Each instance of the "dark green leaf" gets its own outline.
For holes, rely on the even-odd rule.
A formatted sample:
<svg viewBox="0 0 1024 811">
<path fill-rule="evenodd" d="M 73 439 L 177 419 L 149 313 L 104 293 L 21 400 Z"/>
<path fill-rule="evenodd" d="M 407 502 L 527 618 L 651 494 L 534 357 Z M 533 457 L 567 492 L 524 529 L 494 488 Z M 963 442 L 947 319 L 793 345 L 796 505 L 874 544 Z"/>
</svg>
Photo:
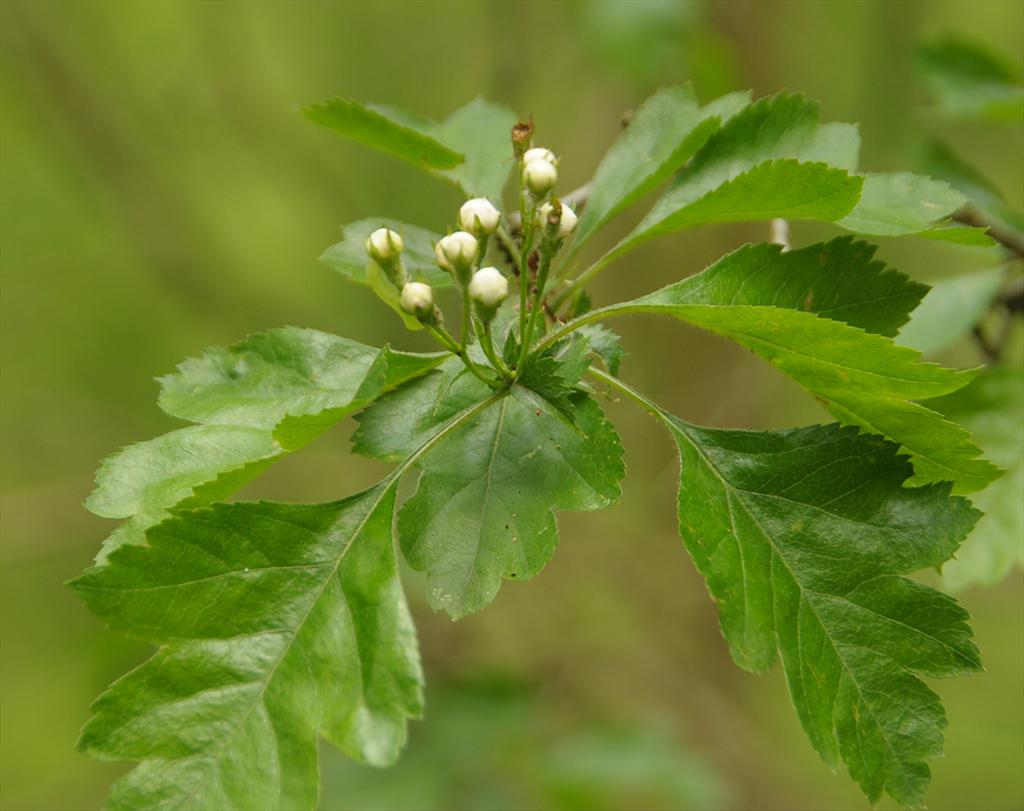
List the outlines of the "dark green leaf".
<svg viewBox="0 0 1024 811">
<path fill-rule="evenodd" d="M 764 671 L 780 656 L 794 704 L 813 746 L 830 766 L 843 762 L 873 804 L 885 792 L 901 803 L 919 806 L 931 775 L 926 760 L 940 756 L 946 717 L 938 697 L 918 678 L 959 676 L 981 668 L 965 612 L 953 598 L 902 576 L 949 559 L 979 515 L 964 498 L 950 497 L 948 484 L 904 487 L 912 467 L 891 442 L 832 424 L 770 433 L 705 429 L 678 420 L 620 383 L 612 381 L 665 423 L 679 446 L 681 462 L 679 505 L 680 534 L 718 605 L 723 633 L 737 663 L 748 670 Z"/>
<path fill-rule="evenodd" d="M 769 666 L 778 649 L 796 709 L 813 745 L 829 765 L 841 760 L 873 803 L 885 792 L 901 803 L 919 806 L 931 775 L 925 760 L 940 756 L 946 718 L 938 697 L 917 678 L 958 676 L 981 668 L 964 612 L 952 598 L 900 576 L 947 560 L 978 517 L 966 500 L 948 497 L 948 484 L 911 488 L 901 486 L 912 470 L 891 443 L 831 425 L 774 433 L 705 430 L 665 417 L 680 447 L 682 474 L 679 503 L 680 532 L 721 610 L 723 631 L 739 664 L 757 671 Z"/>
<path fill-rule="evenodd" d="M 503 577 L 524 580 L 535 575 L 550 557 L 558 540 L 553 510 L 598 510 L 619 498 L 618 483 L 624 472 L 621 447 L 613 428 L 594 401 L 579 391 L 573 395 L 571 423 L 554 405 L 517 383 L 506 395 L 459 429 L 421 461 L 422 474 L 415 494 L 399 512 L 399 537 L 405 557 L 414 569 L 427 571 L 430 603 L 458 618 L 492 602 Z M 393 392 L 359 415 L 353 450 L 364 455 L 390 460 L 404 458 L 437 430 L 437 426 L 492 394 L 454 360 L 440 369 Z"/>
<path fill-rule="evenodd" d="M 871 251 L 857 252 L 846 238 L 798 251 L 780 253 L 777 246 L 745 248 L 730 254 L 700 274 L 633 301 L 593 311 L 575 323 L 587 323 L 624 313 L 656 313 L 669 315 L 733 339 L 770 361 L 823 401 L 839 419 L 895 439 L 913 456 L 918 482 L 952 481 L 957 492 L 971 492 L 987 486 L 999 471 L 983 459 L 967 431 L 914 401 L 937 397 L 965 386 L 974 374 L 918 362 L 918 352 L 894 344 L 889 338 L 823 315 L 833 315 L 890 334 L 904 319 L 921 287 L 869 263 Z M 806 312 L 808 299 L 799 297 L 813 279 L 823 292 L 844 284 L 843 275 L 858 272 L 858 265 L 826 259 L 835 252 L 859 263 L 864 287 L 849 309 L 825 295 L 812 296 L 809 308 L 820 307 L 819 313 Z M 780 284 L 781 275 L 764 269 L 776 262 L 808 277 L 792 287 Z M 819 256 L 823 268 L 831 268 L 832 278 L 815 275 L 806 256 Z M 879 298 L 878 313 L 863 305 L 872 297 Z"/>
</svg>

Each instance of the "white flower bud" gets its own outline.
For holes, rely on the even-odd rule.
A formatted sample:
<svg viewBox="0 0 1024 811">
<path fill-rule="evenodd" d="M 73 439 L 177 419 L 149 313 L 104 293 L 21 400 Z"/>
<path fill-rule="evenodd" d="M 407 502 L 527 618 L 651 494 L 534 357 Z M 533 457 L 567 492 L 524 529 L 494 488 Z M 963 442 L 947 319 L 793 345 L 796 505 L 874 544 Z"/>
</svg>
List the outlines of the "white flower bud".
<svg viewBox="0 0 1024 811">
<path fill-rule="evenodd" d="M 569 236 L 575 229 L 578 222 L 578 218 L 574 211 L 565 203 L 561 203 L 561 217 L 559 225 L 559 236 L 563 238 Z M 548 218 L 553 210 L 553 205 L 549 201 L 539 207 L 537 214 L 537 221 L 540 226 L 545 228 L 548 224 Z"/>
<path fill-rule="evenodd" d="M 539 147 L 528 149 L 523 155 L 522 161 L 524 166 L 536 160 L 543 160 L 553 164 L 556 163 L 556 158 L 553 152 L 547 148 Z"/>
<path fill-rule="evenodd" d="M 389 264 L 395 260 L 404 249 L 404 244 L 400 235 L 395 231 L 382 227 L 372 232 L 366 241 L 365 246 L 367 253 L 377 262 L 383 264 Z"/>
<path fill-rule="evenodd" d="M 469 271 L 479 256 L 479 243 L 473 235 L 464 231 L 457 231 L 442 238 L 435 247 L 435 255 L 437 263 L 441 268 L 455 274 L 464 283 L 468 281 Z"/>
<path fill-rule="evenodd" d="M 421 318 L 432 313 L 434 305 L 433 291 L 430 285 L 418 282 L 410 282 L 405 284 L 401 292 L 400 303 L 403 310 L 410 314 Z"/>
<path fill-rule="evenodd" d="M 500 218 L 500 211 L 486 198 L 474 198 L 464 202 L 459 211 L 459 223 L 463 229 L 478 236 L 488 235 L 496 231 Z"/>
<path fill-rule="evenodd" d="M 554 163 L 543 159 L 537 159 L 525 164 L 523 171 L 523 182 L 536 197 L 541 197 L 554 187 L 557 181 L 558 174 Z"/>
<path fill-rule="evenodd" d="M 486 267 L 477 271 L 473 276 L 469 286 L 469 293 L 471 298 L 485 309 L 492 310 L 502 303 L 508 296 L 508 281 L 496 267 Z"/>
</svg>

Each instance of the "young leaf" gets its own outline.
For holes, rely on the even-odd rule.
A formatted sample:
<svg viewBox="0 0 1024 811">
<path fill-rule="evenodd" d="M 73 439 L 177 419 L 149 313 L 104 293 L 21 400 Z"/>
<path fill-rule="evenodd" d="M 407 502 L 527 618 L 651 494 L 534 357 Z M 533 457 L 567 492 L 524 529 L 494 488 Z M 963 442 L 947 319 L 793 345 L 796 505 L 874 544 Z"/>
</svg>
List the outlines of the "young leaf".
<svg viewBox="0 0 1024 811">
<path fill-rule="evenodd" d="M 837 222 L 840 226 L 859 233 L 886 236 L 893 236 L 914 233 L 926 230 L 961 207 L 967 198 L 944 182 L 920 175 L 901 172 L 884 174 L 869 174 L 864 176 L 860 200 L 850 213 Z"/>
<path fill-rule="evenodd" d="M 518 383 L 510 391 L 428 454 L 419 465 L 423 471 L 415 493 L 399 512 L 399 537 L 406 559 L 414 569 L 427 571 L 430 604 L 458 618 L 492 602 L 503 577 L 524 580 L 536 574 L 549 559 L 558 540 L 553 510 L 596 510 L 617 501 L 624 469 L 618 436 L 595 402 L 580 392 L 572 396 L 571 423 L 556 406 Z M 373 458 L 394 459 L 405 457 L 436 430 L 435 426 L 487 396 L 490 392 L 456 363 L 451 363 L 396 390 L 359 415 L 353 450 Z"/>
<path fill-rule="evenodd" d="M 985 213 L 987 217 L 993 217 L 1007 224 L 1019 232 L 1024 232 L 1024 217 L 1008 205 L 1004 195 L 996 185 L 975 167 L 965 161 L 947 144 L 937 139 L 931 139 L 924 144 L 919 160 L 923 169 L 934 177 L 944 180 L 970 198 L 971 203 Z"/>
<path fill-rule="evenodd" d="M 954 559 L 942 566 L 943 585 L 955 591 L 974 585 L 991 584 L 1003 579 L 1013 568 L 1024 566 L 1024 467 L 1024 374 L 1020 367 L 996 367 L 982 374 L 966 388 L 930 403 L 939 412 L 973 430 L 988 458 L 1008 471 L 984 490 L 972 496 L 973 503 L 983 514 L 974 530 Z"/>
<path fill-rule="evenodd" d="M 953 213 L 964 201 L 963 196 L 943 182 L 909 173 L 854 175 L 860 143 L 857 128 L 843 123 L 818 124 L 818 105 L 797 94 L 783 93 L 754 102 L 730 118 L 725 125 L 712 134 L 639 225 L 587 272 L 591 274 L 648 239 L 693 225 L 773 218 L 812 219 L 834 222 L 859 233 L 889 236 L 924 232 Z"/>
<path fill-rule="evenodd" d="M 97 487 L 86 502 L 90 510 L 105 517 L 122 518 L 136 517 L 133 530 L 116 533 L 105 545 L 104 554 L 129 537 L 141 541 L 141 530 L 166 516 L 165 511 L 177 505 L 198 506 L 228 497 L 278 459 L 300 448 L 354 410 L 364 407 L 380 394 L 439 365 L 444 355 L 416 355 L 371 348 L 320 331 L 286 328 L 257 334 L 234 346 L 207 350 L 202 357 L 181 363 L 179 371 L 162 379 L 161 406 L 170 415 L 200 423 L 130 446 L 104 460 L 97 475 Z"/>
<path fill-rule="evenodd" d="M 487 197 L 493 202 L 500 204 L 502 190 L 512 167 L 510 133 L 518 117 L 510 110 L 479 97 L 453 113 L 432 131 L 439 139 L 465 155 L 465 162 L 446 173 L 469 197 Z"/>
<path fill-rule="evenodd" d="M 848 158 L 850 150 L 836 146 L 838 130 L 827 130 L 822 140 L 817 142 L 818 106 L 798 94 L 783 94 L 758 100 L 738 112 L 708 139 L 701 149 L 640 224 L 601 261 L 603 265 L 649 238 L 697 224 L 774 217 L 838 220 L 850 212 L 860 197 L 861 179 L 850 176 L 844 168 L 833 168 L 822 162 L 838 154 Z M 848 139 L 856 139 L 856 130 L 843 130 Z"/>
<path fill-rule="evenodd" d="M 871 252 L 850 253 L 851 243 L 846 239 L 783 254 L 778 246 L 743 248 L 725 257 L 704 272 L 634 301 L 595 310 L 562 330 L 627 312 L 666 314 L 725 336 L 763 356 L 823 401 L 839 419 L 894 439 L 913 455 L 917 483 L 952 480 L 956 493 L 980 490 L 998 476 L 998 469 L 979 457 L 980 451 L 964 429 L 913 401 L 942 396 L 966 385 L 974 374 L 918 362 L 918 352 L 896 345 L 888 338 L 906 317 L 907 307 L 922 289 L 900 277 L 865 268 Z M 829 313 L 829 296 L 799 298 L 816 277 L 823 291 L 843 283 L 842 273 L 864 271 L 862 296 L 852 303 L 879 298 L 877 315 L 870 308 L 837 306 Z M 812 274 L 808 256 L 816 257 L 833 275 L 823 279 Z M 779 287 L 779 277 L 792 267 L 800 284 Z M 827 258 L 836 250 L 853 264 L 830 264 Z M 865 332 L 858 320 L 881 333 Z M 847 324 L 824 315 L 853 320 Z M 777 264 L 782 270 L 764 271 Z"/>
<path fill-rule="evenodd" d="M 577 393 L 577 385 L 590 363 L 590 339 L 582 332 L 576 334 L 545 351 L 528 359 L 518 378 L 518 383 L 550 403 L 571 421 Z"/>
<path fill-rule="evenodd" d="M 721 120 L 729 117 L 749 102 L 749 93 L 733 93 L 703 108 L 698 104 L 690 87 L 667 87 L 660 90 L 640 107 L 630 121 L 628 127 L 606 154 L 594 176 L 585 212 L 580 220 L 575 237 L 574 252 L 610 219 L 651 191 L 678 170 L 704 143 L 721 124 Z"/>
<path fill-rule="evenodd" d="M 458 186 L 469 196 L 484 196 L 498 202 L 511 165 L 510 131 L 516 120 L 515 114 L 506 108 L 477 98 L 458 110 L 441 123 L 400 109 L 376 105 L 368 106 L 349 100 L 333 99 L 306 109 L 307 117 L 352 139 L 405 159 L 425 169 L 431 170 Z"/>
<path fill-rule="evenodd" d="M 423 168 L 438 169 L 453 169 L 463 161 L 464 156 L 412 124 L 407 116 L 399 116 L 386 108 L 377 109 L 351 99 L 333 98 L 305 108 L 305 115 L 313 122 L 363 144 L 398 157 Z"/>
<path fill-rule="evenodd" d="M 94 705 L 95 715 L 82 732 L 80 748 L 100 758 L 140 761 L 140 766 L 116 783 L 108 809 L 315 808 L 318 794 L 317 738 L 320 734 L 354 758 L 379 766 L 393 762 L 405 740 L 407 719 L 420 715 L 422 679 L 415 636 L 397 574 L 391 532 L 396 484 L 391 480 L 350 498 L 324 505 L 232 504 L 181 514 L 148 530 L 145 546 L 123 545 L 71 584 L 92 610 L 113 627 L 162 645 L 152 659 L 114 684 Z"/>
<path fill-rule="evenodd" d="M 415 493 L 399 511 L 398 530 L 404 556 L 413 569 L 427 572 L 429 604 L 457 618 L 482 608 L 493 600 L 503 578 L 526 580 L 538 573 L 551 556 L 558 539 L 553 510 L 593 510 L 605 508 L 619 498 L 619 481 L 624 473 L 621 448 L 616 433 L 594 401 L 580 393 L 574 404 L 574 427 L 552 413 L 551 404 L 516 384 L 506 396 L 431 452 L 421 463 L 423 470 Z"/>
<path fill-rule="evenodd" d="M 909 321 L 901 330 L 895 342 L 901 345 L 912 347 L 925 354 L 931 354 L 953 345 L 966 336 L 975 325 L 979 323 L 1000 291 L 1005 276 L 1000 267 L 961 275 L 934 282 L 920 306 L 913 312 Z"/>
<path fill-rule="evenodd" d="M 436 288 L 452 285 L 452 276 L 437 266 L 433 247 L 442 236 L 425 229 L 386 218 L 367 218 L 345 225 L 342 230 L 342 240 L 329 248 L 321 256 L 319 260 L 350 281 L 360 284 L 369 284 L 367 269 L 369 262 L 365 246 L 366 239 L 377 228 L 386 227 L 400 234 L 404 244 L 402 260 L 409 275 L 413 280 L 423 281 Z"/>
<path fill-rule="evenodd" d="M 679 501 L 680 533 L 721 612 L 721 627 L 736 662 L 748 670 L 764 671 L 780 656 L 794 705 L 813 746 L 829 765 L 842 761 L 873 804 L 885 792 L 901 803 L 920 806 L 930 775 L 926 760 L 940 756 L 946 717 L 938 697 L 917 677 L 948 677 L 974 672 L 981 666 L 964 610 L 950 597 L 902 576 L 918 570 L 939 565 L 952 555 L 979 515 L 964 498 L 950 497 L 948 485 L 905 488 L 911 467 L 891 442 L 832 424 L 770 433 L 705 429 L 678 420 L 615 380 L 615 385 L 664 421 L 678 444 L 681 462 Z"/>
</svg>

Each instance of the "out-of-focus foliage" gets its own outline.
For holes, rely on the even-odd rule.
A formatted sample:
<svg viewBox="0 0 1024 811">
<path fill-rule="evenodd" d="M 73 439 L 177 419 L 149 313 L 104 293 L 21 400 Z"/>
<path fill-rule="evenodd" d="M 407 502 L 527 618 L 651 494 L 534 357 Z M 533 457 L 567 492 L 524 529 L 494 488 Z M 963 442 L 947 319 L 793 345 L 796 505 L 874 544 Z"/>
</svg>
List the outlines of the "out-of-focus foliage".
<svg viewBox="0 0 1024 811">
<path fill-rule="evenodd" d="M 1005 576 L 1012 568 L 1024 565 L 1024 433 L 1024 376 L 1020 367 L 1006 366 L 987 372 L 963 390 L 933 402 L 932 406 L 971 429 L 991 460 L 1005 469 L 1003 476 L 973 498 L 974 503 L 984 514 L 968 541 L 962 546 L 955 560 L 943 566 L 943 581 L 949 588 L 959 590 L 974 584 L 992 584 Z"/>
<path fill-rule="evenodd" d="M 981 43 L 951 36 L 923 44 L 918 50 L 918 63 L 922 74 L 935 97 L 942 112 L 956 117 L 998 121 L 1018 122 L 1024 118 L 1024 87 L 1022 83 L 1020 67 Z"/>
<path fill-rule="evenodd" d="M 662 718 L 636 724 L 595 718 L 567 725 L 557 720 L 557 705 L 536 689 L 513 680 L 481 677 L 473 682 L 449 683 L 428 691 L 428 700 L 436 716 L 433 723 L 416 728 L 407 751 L 385 781 L 375 772 L 333 756 L 325 762 L 324 811 L 431 811 L 458 808 L 546 811 L 612 811 L 623 808 L 642 808 L 654 811 L 712 811 L 728 807 L 729 794 L 722 779 L 709 764 L 680 745 Z"/>
</svg>

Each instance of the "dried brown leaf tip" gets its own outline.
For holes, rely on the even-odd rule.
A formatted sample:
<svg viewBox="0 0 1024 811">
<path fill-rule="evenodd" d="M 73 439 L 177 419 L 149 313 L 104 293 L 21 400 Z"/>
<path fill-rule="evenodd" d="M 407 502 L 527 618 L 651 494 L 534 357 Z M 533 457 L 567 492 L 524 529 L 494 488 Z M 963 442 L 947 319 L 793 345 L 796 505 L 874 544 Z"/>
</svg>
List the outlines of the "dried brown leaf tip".
<svg viewBox="0 0 1024 811">
<path fill-rule="evenodd" d="M 520 159 L 530 145 L 534 131 L 534 127 L 532 115 L 525 121 L 519 121 L 512 127 L 511 134 L 511 138 L 515 156 Z"/>
</svg>

